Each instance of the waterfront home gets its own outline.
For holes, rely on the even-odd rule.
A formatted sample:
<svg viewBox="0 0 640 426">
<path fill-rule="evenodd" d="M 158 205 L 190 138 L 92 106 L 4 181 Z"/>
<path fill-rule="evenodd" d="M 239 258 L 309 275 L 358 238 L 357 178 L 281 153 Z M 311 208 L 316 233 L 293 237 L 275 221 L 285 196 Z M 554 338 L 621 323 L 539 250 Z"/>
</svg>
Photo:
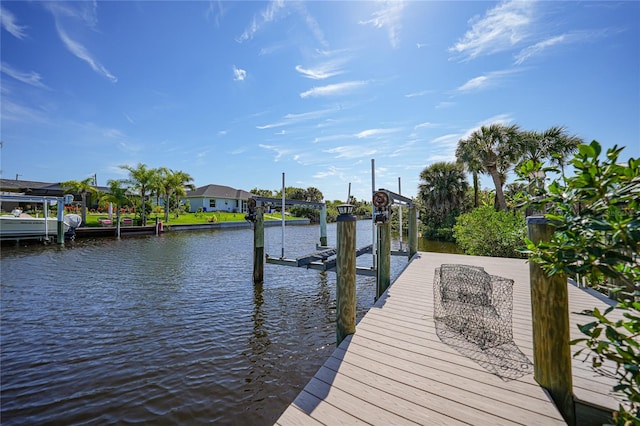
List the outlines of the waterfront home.
<svg viewBox="0 0 640 426">
<path fill-rule="evenodd" d="M 190 205 L 190 212 L 197 212 L 199 208 L 205 211 L 247 212 L 247 199 L 254 195 L 249 192 L 239 189 L 235 189 L 228 186 L 210 184 L 205 186 L 199 187 L 196 190 L 187 192 L 185 197 L 180 198 L 182 203 L 188 201 Z"/>
</svg>

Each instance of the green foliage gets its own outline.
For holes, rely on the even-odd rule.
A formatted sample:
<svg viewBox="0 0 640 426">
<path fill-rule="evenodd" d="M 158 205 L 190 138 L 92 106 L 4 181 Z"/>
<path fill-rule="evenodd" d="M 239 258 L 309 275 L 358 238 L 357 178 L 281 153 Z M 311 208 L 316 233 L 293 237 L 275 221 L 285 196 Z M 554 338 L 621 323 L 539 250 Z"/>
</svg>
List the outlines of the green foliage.
<svg viewBox="0 0 640 426">
<path fill-rule="evenodd" d="M 507 257 L 524 257 L 520 251 L 524 246 L 525 231 L 526 229 L 524 217 L 521 212 L 514 212 L 496 211 L 490 206 L 483 206 L 475 209 L 458 217 L 454 230 L 454 236 L 458 244 L 466 254 L 482 256 Z"/>
<path fill-rule="evenodd" d="M 555 180 L 548 188 L 545 196 L 532 199 L 531 205 L 538 210 L 547 209 L 546 217 L 556 229 L 551 241 L 534 244 L 527 240 L 527 254 L 550 275 L 561 273 L 571 276 L 580 275 L 586 277 L 590 286 L 599 287 L 601 282 L 606 282 L 610 290 L 619 291 L 621 302 L 614 308 L 622 311 L 623 320 L 612 321 L 607 318 L 613 307 L 602 313 L 597 309 L 588 312 L 595 320 L 579 328 L 588 337 L 571 342 L 584 342 L 594 369 L 601 374 L 614 376 L 619 383 L 612 389 L 625 398 L 627 406 L 621 405 L 613 420 L 616 425 L 640 424 L 640 318 L 637 313 L 640 308 L 640 263 L 636 260 L 640 241 L 640 160 L 632 158 L 625 164 L 617 161 L 622 149 L 615 146 L 607 150 L 606 159 L 600 160 L 602 149 L 598 142 L 594 141 L 588 145 L 579 145 L 577 155 L 570 163 L 574 168 L 574 176 L 564 178 L 564 183 Z M 605 360 L 612 361 L 617 366 L 614 374 L 602 367 Z M 583 353 L 584 348 L 575 355 Z"/>
</svg>

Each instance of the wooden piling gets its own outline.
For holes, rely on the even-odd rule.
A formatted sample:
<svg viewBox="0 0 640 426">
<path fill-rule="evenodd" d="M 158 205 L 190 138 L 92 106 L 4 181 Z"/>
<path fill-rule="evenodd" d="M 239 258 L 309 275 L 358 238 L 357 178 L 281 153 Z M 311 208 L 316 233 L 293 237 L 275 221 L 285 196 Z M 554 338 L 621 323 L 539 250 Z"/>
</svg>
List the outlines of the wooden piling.
<svg viewBox="0 0 640 426">
<path fill-rule="evenodd" d="M 320 215 L 320 245 L 324 247 L 328 246 L 327 245 L 327 209 L 326 204 L 323 204 L 321 208 Z"/>
<path fill-rule="evenodd" d="M 534 379 L 548 391 L 566 422 L 571 426 L 576 425 L 572 381 L 572 375 L 568 304 L 567 277 L 563 274 L 556 274 L 550 278 L 535 262 L 530 262 L 530 273 L 532 312 Z M 536 244 L 542 241 L 549 241 L 553 235 L 554 229 L 543 216 L 527 217 L 528 237 Z"/>
<path fill-rule="evenodd" d="M 346 336 L 355 333 L 356 317 L 356 220 L 354 216 L 350 214 L 340 214 L 337 219 L 337 241 L 336 264 L 337 285 L 336 298 L 336 329 L 337 345 L 340 345 Z"/>
<path fill-rule="evenodd" d="M 418 252 L 418 231 L 417 214 L 417 210 L 415 205 L 411 205 L 408 209 L 408 227 L 409 249 L 409 260 Z"/>
<path fill-rule="evenodd" d="M 377 261 L 377 272 L 376 301 L 386 290 L 390 284 L 391 247 L 391 230 L 390 221 L 376 223 L 377 231 L 377 248 L 378 252 Z"/>
<path fill-rule="evenodd" d="M 254 225 L 254 245 L 253 280 L 254 284 L 261 284 L 264 280 L 264 206 L 255 206 L 256 218 Z"/>
</svg>

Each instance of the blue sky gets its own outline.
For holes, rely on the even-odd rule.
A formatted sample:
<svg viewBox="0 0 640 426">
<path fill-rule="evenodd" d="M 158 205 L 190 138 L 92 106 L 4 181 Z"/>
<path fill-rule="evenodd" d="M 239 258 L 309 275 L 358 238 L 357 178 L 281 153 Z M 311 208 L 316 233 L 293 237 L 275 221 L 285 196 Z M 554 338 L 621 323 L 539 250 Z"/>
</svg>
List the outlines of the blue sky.
<svg viewBox="0 0 640 426">
<path fill-rule="evenodd" d="M 457 142 L 480 126 L 494 122 L 513 123 L 530 130 L 542 130 L 558 124 L 588 141 L 597 139 L 605 146 L 626 146 L 624 157 L 640 157 L 640 2 L 550 2 L 353 2 L 83 1 L 69 2 L 1 1 L 1 177 L 53 182 L 97 176 L 99 185 L 127 175 L 118 165 L 144 163 L 151 167 L 163 166 L 190 173 L 197 187 L 212 183 L 249 190 L 253 188 L 279 189 L 284 171 L 288 186 L 319 188 L 327 199 L 346 199 L 349 182 L 352 195 L 369 201 L 371 192 L 371 158 L 376 161 L 376 186 L 397 190 L 400 176 L 404 195 L 415 196 L 421 170 L 435 161 L 453 160 Z"/>
</svg>

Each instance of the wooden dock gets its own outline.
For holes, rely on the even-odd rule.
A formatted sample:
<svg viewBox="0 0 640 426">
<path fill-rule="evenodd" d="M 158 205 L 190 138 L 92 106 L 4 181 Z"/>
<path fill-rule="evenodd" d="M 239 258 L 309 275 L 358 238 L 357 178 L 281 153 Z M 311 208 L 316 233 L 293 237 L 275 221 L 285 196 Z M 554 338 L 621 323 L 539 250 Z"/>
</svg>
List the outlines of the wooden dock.
<svg viewBox="0 0 640 426">
<path fill-rule="evenodd" d="M 410 424 L 447 425 L 463 424 L 480 425 L 560 425 L 565 423 L 549 396 L 534 380 L 531 362 L 533 358 L 529 266 L 524 260 L 431 253 L 420 253 L 357 325 L 355 334 L 346 338 L 277 421 L 277 425 L 350 424 L 394 425 Z M 513 303 L 513 357 L 522 369 L 512 377 L 499 377 L 501 359 L 483 358 L 471 349 L 443 342 L 437 335 L 433 314 L 433 285 L 435 268 L 450 263 L 481 266 L 489 273 L 514 280 Z M 574 393 L 577 401 L 576 408 L 579 425 L 598 424 L 604 413 L 589 407 L 598 406 L 613 410 L 619 405 L 609 394 L 614 382 L 595 375 L 587 363 L 574 359 L 572 363 Z M 606 308 L 606 302 L 583 290 L 569 284 L 571 339 L 582 337 L 576 325 L 589 322 L 591 317 L 579 314 L 583 309 Z"/>
</svg>

